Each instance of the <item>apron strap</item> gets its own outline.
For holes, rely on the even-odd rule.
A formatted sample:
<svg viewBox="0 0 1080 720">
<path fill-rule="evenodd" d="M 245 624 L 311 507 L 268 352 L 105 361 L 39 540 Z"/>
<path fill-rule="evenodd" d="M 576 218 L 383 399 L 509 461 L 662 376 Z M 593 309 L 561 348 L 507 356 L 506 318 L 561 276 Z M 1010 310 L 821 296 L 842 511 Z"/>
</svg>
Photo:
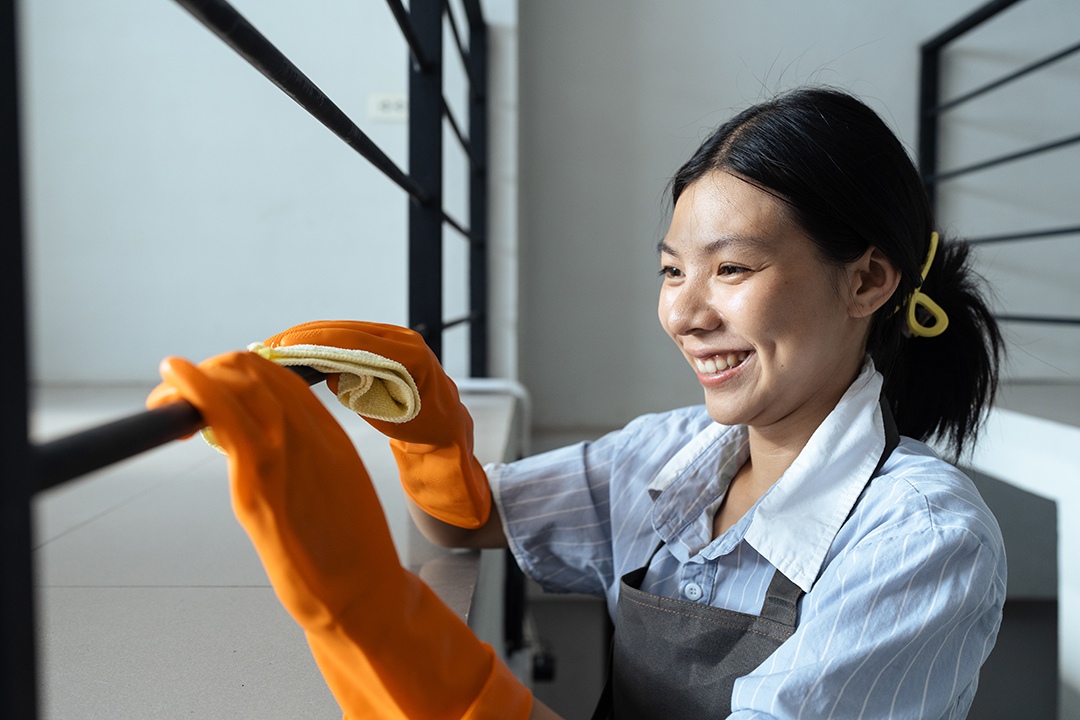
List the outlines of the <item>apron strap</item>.
<svg viewBox="0 0 1080 720">
<path fill-rule="evenodd" d="M 879 402 L 882 414 L 885 436 L 885 446 L 882 454 L 874 470 L 871 475 L 871 478 L 879 472 L 898 445 L 900 437 L 893 415 L 884 395 L 881 395 Z"/>
<path fill-rule="evenodd" d="M 614 635 L 609 647 L 606 682 L 592 716 L 591 720 L 610 720 L 613 712 L 613 674 L 612 669 L 614 654 Z M 656 555 L 666 542 L 661 539 L 643 566 L 623 576 L 621 580 L 635 588 L 640 588 L 648 569 Z"/>
<path fill-rule="evenodd" d="M 804 591 L 777 568 L 774 574 L 766 593 L 765 599 L 760 614 L 762 618 L 788 626 L 795 626 L 798 608 L 797 604 Z"/>
</svg>

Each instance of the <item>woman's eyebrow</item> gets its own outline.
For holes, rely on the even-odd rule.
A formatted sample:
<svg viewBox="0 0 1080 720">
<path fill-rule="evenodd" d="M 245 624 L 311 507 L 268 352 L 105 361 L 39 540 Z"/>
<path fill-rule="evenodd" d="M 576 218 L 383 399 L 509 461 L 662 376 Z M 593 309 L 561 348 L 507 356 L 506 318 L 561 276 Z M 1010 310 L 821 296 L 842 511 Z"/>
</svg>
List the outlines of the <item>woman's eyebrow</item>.
<svg viewBox="0 0 1080 720">
<path fill-rule="evenodd" d="M 759 249 L 769 247 L 769 242 L 760 236 L 739 234 L 731 234 L 722 236 L 702 246 L 695 251 L 697 255 L 708 256 L 728 247 L 733 246 L 739 246 L 752 249 Z M 662 239 L 657 246 L 658 253 L 679 257 L 679 253 Z"/>
</svg>

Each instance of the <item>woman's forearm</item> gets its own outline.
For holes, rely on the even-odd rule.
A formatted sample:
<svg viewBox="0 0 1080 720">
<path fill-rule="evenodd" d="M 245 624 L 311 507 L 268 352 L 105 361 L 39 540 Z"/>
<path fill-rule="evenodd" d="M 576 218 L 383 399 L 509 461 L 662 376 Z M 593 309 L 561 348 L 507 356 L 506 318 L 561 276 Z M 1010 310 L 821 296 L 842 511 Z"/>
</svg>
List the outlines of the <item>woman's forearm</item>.
<svg viewBox="0 0 1080 720">
<path fill-rule="evenodd" d="M 420 531 L 429 541 L 442 547 L 453 548 L 507 548 L 507 544 L 497 507 L 493 502 L 488 520 L 484 525 L 476 529 L 463 528 L 447 523 L 428 514 L 406 495 L 405 499 L 410 515 Z"/>
</svg>

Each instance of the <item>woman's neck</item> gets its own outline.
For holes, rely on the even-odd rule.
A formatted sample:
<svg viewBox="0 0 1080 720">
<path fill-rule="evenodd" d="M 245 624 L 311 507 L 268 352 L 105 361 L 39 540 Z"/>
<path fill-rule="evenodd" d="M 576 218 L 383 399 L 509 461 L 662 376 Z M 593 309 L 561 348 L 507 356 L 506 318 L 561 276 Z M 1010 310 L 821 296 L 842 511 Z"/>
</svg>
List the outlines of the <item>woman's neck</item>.
<svg viewBox="0 0 1080 720">
<path fill-rule="evenodd" d="M 732 479 L 723 502 L 713 520 L 713 538 L 717 537 L 736 523 L 783 475 L 806 446 L 813 434 L 833 410 L 857 375 L 857 370 L 846 383 L 838 384 L 789 415 L 767 426 L 748 426 L 749 458 Z"/>
</svg>

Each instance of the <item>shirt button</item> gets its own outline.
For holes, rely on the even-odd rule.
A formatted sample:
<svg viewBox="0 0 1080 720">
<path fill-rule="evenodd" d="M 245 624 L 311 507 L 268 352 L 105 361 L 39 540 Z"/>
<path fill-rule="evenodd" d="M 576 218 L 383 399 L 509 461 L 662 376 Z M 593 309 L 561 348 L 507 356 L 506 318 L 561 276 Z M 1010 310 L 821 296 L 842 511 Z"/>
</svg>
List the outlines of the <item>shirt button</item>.
<svg viewBox="0 0 1080 720">
<path fill-rule="evenodd" d="M 703 591 L 700 585 L 691 581 L 685 585 L 683 589 L 684 594 L 690 601 L 698 601 L 703 595 Z"/>
</svg>

